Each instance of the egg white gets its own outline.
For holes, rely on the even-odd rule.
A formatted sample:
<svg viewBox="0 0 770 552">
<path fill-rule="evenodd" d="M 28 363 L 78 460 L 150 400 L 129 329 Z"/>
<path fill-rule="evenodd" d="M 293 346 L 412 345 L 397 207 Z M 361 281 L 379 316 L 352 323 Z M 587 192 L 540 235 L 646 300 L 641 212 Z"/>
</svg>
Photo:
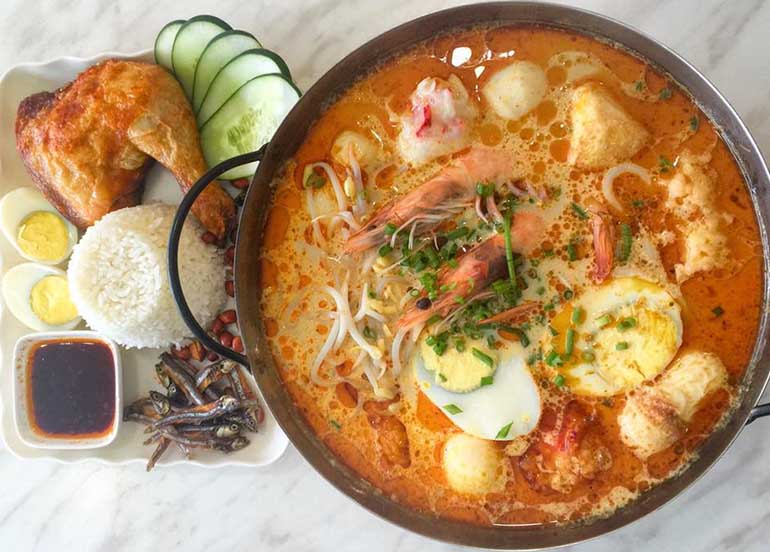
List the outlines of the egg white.
<svg viewBox="0 0 770 552">
<path fill-rule="evenodd" d="M 2 280 L 2 295 L 8 310 L 24 325 L 36 331 L 72 330 L 82 321 L 80 316 L 64 324 L 58 325 L 47 324 L 34 313 L 31 307 L 31 292 L 35 284 L 45 277 L 53 275 L 62 277 L 66 280 L 66 273 L 58 268 L 34 263 L 22 263 L 8 270 Z"/>
<path fill-rule="evenodd" d="M 506 348 L 498 350 L 499 360 L 494 375 L 493 383 L 466 393 L 456 393 L 445 390 L 435 382 L 435 376 L 426 369 L 419 346 L 412 358 L 412 364 L 419 389 L 438 407 L 444 412 L 455 425 L 468 434 L 484 439 L 495 440 L 510 440 L 533 431 L 537 425 L 541 412 L 541 399 L 538 388 L 525 362 L 526 354 L 523 348 L 517 343 L 511 343 Z M 446 409 L 446 405 L 455 405 L 463 411 L 453 414 Z M 510 423 L 510 428 L 505 436 L 498 436 L 500 431 Z M 469 351 L 469 362 L 474 362 Z"/>
<path fill-rule="evenodd" d="M 30 187 L 22 187 L 14 190 L 5 195 L 0 202 L 0 227 L 5 237 L 22 257 L 28 260 L 49 265 L 56 265 L 61 263 L 69 257 L 78 239 L 77 228 L 60 214 L 44 197 L 38 190 Z M 44 211 L 53 213 L 62 220 L 67 230 L 67 249 L 61 258 L 48 261 L 33 257 L 24 252 L 17 243 L 17 232 L 23 220 L 29 215 L 38 211 Z"/>
</svg>

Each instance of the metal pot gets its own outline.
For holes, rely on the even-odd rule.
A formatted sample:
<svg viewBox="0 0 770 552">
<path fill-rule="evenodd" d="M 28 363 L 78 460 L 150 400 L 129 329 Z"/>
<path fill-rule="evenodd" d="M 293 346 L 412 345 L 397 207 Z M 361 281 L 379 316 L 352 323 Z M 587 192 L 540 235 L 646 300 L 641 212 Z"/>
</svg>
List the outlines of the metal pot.
<svg viewBox="0 0 770 552">
<path fill-rule="evenodd" d="M 180 205 L 170 238 L 169 271 L 172 287 L 181 312 L 193 333 L 210 349 L 250 367 L 265 401 L 294 446 L 316 470 L 338 489 L 374 513 L 402 527 L 429 537 L 459 544 L 490 548 L 535 549 L 569 544 L 596 537 L 633 522 L 673 499 L 712 466 L 746 425 L 758 417 L 770 414 L 770 405 L 755 406 L 767 382 L 770 371 L 770 348 L 767 343 L 770 308 L 768 301 L 770 286 L 770 244 L 767 233 L 770 219 L 770 174 L 751 135 L 727 101 L 697 70 L 664 45 L 614 20 L 570 7 L 538 3 L 510 3 L 502 2 L 466 6 L 442 11 L 411 21 L 383 34 L 354 51 L 325 74 L 296 104 L 265 149 L 233 158 L 210 170 L 188 193 Z M 754 351 L 745 373 L 740 402 L 725 425 L 714 432 L 701 446 L 698 459 L 683 473 L 660 484 L 609 517 L 589 523 L 541 526 L 475 526 L 440 518 L 407 507 L 384 495 L 330 452 L 305 421 L 282 384 L 270 352 L 260 311 L 260 273 L 258 262 L 268 210 L 272 197 L 273 176 L 300 146 L 312 124 L 334 99 L 378 64 L 435 35 L 474 26 L 533 24 L 565 29 L 611 42 L 645 59 L 687 90 L 719 130 L 738 162 L 748 184 L 760 230 L 764 254 L 764 306 Z M 180 287 L 176 252 L 182 224 L 195 198 L 208 183 L 233 166 L 257 160 L 261 161 L 242 209 L 238 230 L 234 274 L 238 318 L 248 358 L 234 353 L 212 340 L 192 317 Z"/>
</svg>

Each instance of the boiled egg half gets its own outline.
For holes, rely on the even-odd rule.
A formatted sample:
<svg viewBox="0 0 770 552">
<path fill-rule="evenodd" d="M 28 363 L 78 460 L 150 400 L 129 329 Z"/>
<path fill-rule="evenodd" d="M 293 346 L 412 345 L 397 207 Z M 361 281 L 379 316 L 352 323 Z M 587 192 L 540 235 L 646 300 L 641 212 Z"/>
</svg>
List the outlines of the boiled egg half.
<svg viewBox="0 0 770 552">
<path fill-rule="evenodd" d="M 660 285 L 635 277 L 615 278 L 600 286 L 590 288 L 571 302 L 563 304 L 562 308 L 552 320 L 543 342 L 543 358 L 546 364 L 553 368 L 575 394 L 593 396 L 609 396 L 629 391 L 645 381 L 653 378 L 663 371 L 674 358 L 682 342 L 683 328 L 679 303 Z"/>
<path fill-rule="evenodd" d="M 0 202 L 0 227 L 6 238 L 24 259 L 52 265 L 61 263 L 68 258 L 78 238 L 77 228 L 64 218 L 43 196 L 36 188 L 22 187 L 6 194 Z"/>
<path fill-rule="evenodd" d="M 81 319 L 70 297 L 67 276 L 65 272 L 57 268 L 33 263 L 22 263 L 10 269 L 4 276 L 2 282 L 2 295 L 9 310 L 23 325 L 38 331 L 70 330 L 77 326 Z"/>
<path fill-rule="evenodd" d="M 525 362 L 526 353 L 518 343 L 507 344 L 505 348 L 491 349 L 481 340 L 466 341 L 461 352 L 450 344 L 441 355 L 437 354 L 424 338 L 412 357 L 412 364 L 419 388 L 458 427 L 466 433 L 483 439 L 494 440 L 511 440 L 534 430 L 539 420 L 541 412 L 541 400 L 538 388 Z"/>
</svg>

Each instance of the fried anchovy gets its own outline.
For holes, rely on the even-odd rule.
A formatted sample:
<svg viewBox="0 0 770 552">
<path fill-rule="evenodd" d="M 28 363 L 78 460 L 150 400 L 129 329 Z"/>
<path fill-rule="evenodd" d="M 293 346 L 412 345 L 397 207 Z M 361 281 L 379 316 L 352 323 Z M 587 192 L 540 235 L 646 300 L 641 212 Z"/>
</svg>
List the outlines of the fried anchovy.
<svg viewBox="0 0 770 552">
<path fill-rule="evenodd" d="M 194 433 L 214 435 L 219 438 L 229 438 L 237 436 L 240 432 L 240 425 L 236 423 L 215 423 L 213 424 L 187 425 L 180 424 L 173 427 L 181 434 Z"/>
<path fill-rule="evenodd" d="M 209 365 L 200 371 L 196 380 L 196 385 L 201 391 L 205 391 L 207 389 L 213 384 L 219 381 L 227 374 L 231 372 L 236 365 L 234 362 L 225 359 L 216 363 Z"/>
<path fill-rule="evenodd" d="M 196 447 L 216 449 L 225 452 L 231 452 L 245 447 L 250 442 L 247 438 L 239 436 L 228 438 L 220 438 L 215 436 L 186 434 L 182 435 L 176 432 L 169 432 L 167 428 L 161 428 L 154 437 L 161 439 L 169 439 L 189 447 Z"/>
<path fill-rule="evenodd" d="M 181 423 L 200 423 L 232 412 L 242 406 L 240 401 L 234 397 L 225 395 L 221 397 L 216 401 L 202 405 L 186 408 L 182 408 L 171 414 L 157 421 L 146 429 L 147 434 L 154 431 L 161 427 Z"/>
<path fill-rule="evenodd" d="M 203 405 L 207 403 L 197 388 L 193 379 L 186 371 L 186 367 L 187 363 L 175 358 L 168 353 L 164 353 L 160 356 L 162 363 L 162 369 L 174 383 L 188 398 L 193 403 L 197 405 Z"/>
<path fill-rule="evenodd" d="M 146 471 L 150 471 L 153 469 L 157 462 L 166 451 L 171 443 L 171 440 L 164 437 L 160 439 L 158 445 L 149 459 L 146 467 Z"/>
<path fill-rule="evenodd" d="M 170 413 L 172 409 L 170 401 L 168 397 L 156 391 L 152 390 L 149 393 L 152 404 L 157 413 L 161 416 L 164 416 Z"/>
</svg>

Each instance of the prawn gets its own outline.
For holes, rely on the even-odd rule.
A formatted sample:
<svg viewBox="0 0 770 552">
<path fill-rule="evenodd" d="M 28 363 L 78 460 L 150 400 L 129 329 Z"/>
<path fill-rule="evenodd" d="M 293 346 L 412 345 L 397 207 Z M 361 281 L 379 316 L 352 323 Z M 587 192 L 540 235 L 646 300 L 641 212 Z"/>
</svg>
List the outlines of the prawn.
<svg viewBox="0 0 770 552">
<path fill-rule="evenodd" d="M 615 244 L 614 229 L 609 214 L 603 211 L 598 211 L 593 213 L 591 221 L 596 268 L 593 277 L 596 283 L 601 283 L 605 281 L 609 275 L 612 269 L 614 260 L 614 242 Z"/>
<path fill-rule="evenodd" d="M 514 160 L 511 154 L 503 151 L 484 148 L 476 148 L 457 158 L 453 164 L 443 169 L 435 176 L 415 189 L 381 208 L 360 230 L 352 234 L 345 245 L 345 252 L 350 253 L 361 252 L 383 244 L 390 240 L 395 241 L 398 232 L 410 226 L 414 227 L 413 237 L 426 234 L 454 215 L 473 205 L 476 195 L 476 183 L 481 182 L 489 182 L 502 183 L 516 178 Z M 390 237 L 385 234 L 386 224 L 396 225 L 396 230 Z"/>
<path fill-rule="evenodd" d="M 434 315 L 445 317 L 469 300 L 471 293 L 481 292 L 495 281 L 509 277 L 506 258 L 505 240 L 502 235 L 496 234 L 490 238 L 474 247 L 461 257 L 455 269 L 445 271 L 439 275 L 438 283 L 441 288 L 447 290 L 426 309 L 416 307 L 419 300 L 414 302 L 409 310 L 398 320 L 399 328 L 410 329 L 424 323 Z M 515 215 L 511 229 L 512 245 L 515 252 L 523 253 L 532 249 L 539 240 L 543 229 L 543 222 L 540 216 L 531 212 L 522 212 Z"/>
</svg>

